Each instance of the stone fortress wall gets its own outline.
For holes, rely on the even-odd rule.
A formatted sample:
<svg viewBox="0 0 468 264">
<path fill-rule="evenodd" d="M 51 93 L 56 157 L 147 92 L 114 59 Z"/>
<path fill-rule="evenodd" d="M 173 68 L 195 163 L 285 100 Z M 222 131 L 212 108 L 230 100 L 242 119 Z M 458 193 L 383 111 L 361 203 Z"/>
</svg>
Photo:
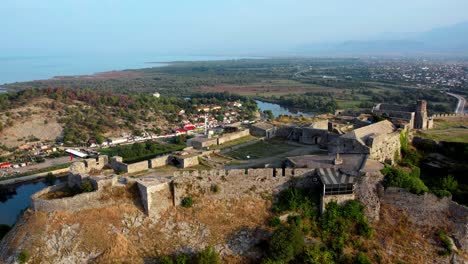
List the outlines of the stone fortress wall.
<svg viewBox="0 0 468 264">
<path fill-rule="evenodd" d="M 81 178 L 81 182 L 86 181 L 90 181 L 92 184 L 95 190 L 91 192 L 83 193 L 69 197 L 54 199 L 48 199 L 44 196 L 49 193 L 59 191 L 69 187 L 73 187 L 74 184 L 78 184 L 76 175 L 71 174 L 68 181 L 60 184 L 48 187 L 36 193 L 31 196 L 31 208 L 36 211 L 46 211 L 44 212 L 62 211 L 73 212 L 88 209 L 98 208 L 115 203 L 111 200 L 103 201 L 104 190 L 105 186 L 118 186 L 117 181 L 117 177 L 89 177 L 85 175 Z M 72 181 L 70 177 L 74 179 Z M 119 187 L 125 187 L 125 185 Z"/>
<path fill-rule="evenodd" d="M 385 134 L 370 138 L 372 148 L 370 148 L 370 154 L 369 158 L 375 160 L 383 162 L 390 161 L 394 162 L 395 156 L 400 154 L 401 145 L 400 138 L 400 131 L 396 131 L 389 134 Z"/>
<path fill-rule="evenodd" d="M 217 144 L 220 145 L 225 143 L 231 141 L 244 137 L 250 135 L 250 133 L 249 129 L 246 129 L 244 130 L 232 133 L 228 133 L 224 134 L 217 139 Z"/>
<path fill-rule="evenodd" d="M 221 199 L 235 199 L 246 195 L 250 195 L 262 197 L 266 196 L 271 197 L 275 194 L 291 186 L 304 187 L 319 187 L 319 180 L 315 173 L 315 169 L 266 168 L 264 169 L 247 169 L 190 171 L 174 172 L 173 177 L 163 179 L 147 177 L 139 179 L 137 181 L 146 213 L 150 216 L 157 216 L 162 212 L 174 206 L 180 205 L 183 198 L 187 197 L 191 197 L 196 200 L 199 196 L 212 195 Z"/>
<path fill-rule="evenodd" d="M 457 113 L 455 114 L 440 114 L 432 115 L 431 118 L 434 119 L 448 119 L 446 120 L 461 118 L 463 119 L 468 118 L 468 113 Z"/>
</svg>

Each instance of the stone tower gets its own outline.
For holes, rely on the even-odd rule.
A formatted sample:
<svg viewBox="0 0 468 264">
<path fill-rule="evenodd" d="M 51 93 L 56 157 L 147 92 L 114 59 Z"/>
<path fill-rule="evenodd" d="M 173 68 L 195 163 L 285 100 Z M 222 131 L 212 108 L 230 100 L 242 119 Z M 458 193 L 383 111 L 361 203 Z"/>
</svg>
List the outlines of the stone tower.
<svg viewBox="0 0 468 264">
<path fill-rule="evenodd" d="M 418 100 L 417 103 L 415 117 L 414 127 L 415 129 L 419 129 L 426 130 L 427 128 L 428 119 L 427 112 L 427 102 L 424 100 Z"/>
</svg>

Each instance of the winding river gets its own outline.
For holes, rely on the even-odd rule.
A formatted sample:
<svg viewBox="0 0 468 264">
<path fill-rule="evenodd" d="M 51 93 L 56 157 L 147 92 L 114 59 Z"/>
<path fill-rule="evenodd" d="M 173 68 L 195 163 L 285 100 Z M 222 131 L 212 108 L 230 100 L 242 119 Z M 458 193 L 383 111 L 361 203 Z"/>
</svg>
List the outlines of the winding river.
<svg viewBox="0 0 468 264">
<path fill-rule="evenodd" d="M 37 180 L 35 181 L 22 183 L 14 185 L 4 187 L 3 185 L 0 190 L 7 190 L 7 192 L 4 191 L 0 192 L 0 224 L 5 224 L 11 226 L 15 224 L 19 215 L 26 209 L 30 206 L 30 196 L 35 193 L 49 186 L 42 180 Z M 57 183 L 66 179 L 62 177 L 57 180 Z"/>
<path fill-rule="evenodd" d="M 258 100 L 255 100 L 260 111 L 271 110 L 274 116 L 277 117 L 280 115 L 289 115 L 295 117 L 303 116 L 306 117 L 314 117 L 314 114 L 310 113 L 307 113 L 299 111 L 294 111 L 294 110 L 283 107 L 278 104 L 266 102 Z"/>
</svg>

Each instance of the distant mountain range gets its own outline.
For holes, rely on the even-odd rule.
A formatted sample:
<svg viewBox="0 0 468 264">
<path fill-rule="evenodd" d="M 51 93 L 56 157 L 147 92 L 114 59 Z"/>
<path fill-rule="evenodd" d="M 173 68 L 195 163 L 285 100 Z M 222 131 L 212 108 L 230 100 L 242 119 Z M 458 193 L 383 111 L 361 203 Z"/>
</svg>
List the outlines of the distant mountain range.
<svg viewBox="0 0 468 264">
<path fill-rule="evenodd" d="M 338 43 L 325 43 L 306 45 L 297 48 L 292 52 L 315 55 L 316 54 L 341 55 L 346 54 L 350 55 L 369 54 L 369 55 L 386 54 L 419 55 L 427 54 L 468 55 L 468 21 L 451 26 L 433 29 L 425 32 L 407 33 L 387 33 L 381 34 L 377 39 L 362 41 L 354 41 L 354 40 Z"/>
</svg>

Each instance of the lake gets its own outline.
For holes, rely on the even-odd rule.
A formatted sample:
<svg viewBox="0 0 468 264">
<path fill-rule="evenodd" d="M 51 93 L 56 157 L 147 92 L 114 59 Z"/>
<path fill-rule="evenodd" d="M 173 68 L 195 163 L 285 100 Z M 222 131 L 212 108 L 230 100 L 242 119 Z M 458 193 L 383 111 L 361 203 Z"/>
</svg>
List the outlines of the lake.
<svg viewBox="0 0 468 264">
<path fill-rule="evenodd" d="M 49 186 L 42 181 L 35 181 L 31 182 L 21 183 L 10 187 L 16 191 L 6 194 L 8 195 L 2 194 L 0 196 L 0 224 L 5 224 L 11 226 L 15 224 L 18 217 L 21 212 L 30 206 L 30 196 L 35 193 Z M 67 179 L 65 178 L 60 179 L 56 182 L 58 183 L 61 181 Z"/>
<path fill-rule="evenodd" d="M 47 79 L 58 76 L 87 75 L 106 71 L 132 69 L 137 69 L 162 66 L 167 64 L 163 62 L 184 61 L 202 61 L 223 60 L 238 59 L 241 57 L 225 56 L 176 56 L 132 53 L 106 54 L 81 54 L 54 56 L 12 56 L 0 55 L 0 85 L 8 83 Z"/>
<path fill-rule="evenodd" d="M 303 116 L 306 117 L 314 117 L 315 115 L 311 113 L 306 113 L 299 111 L 297 111 L 283 107 L 278 104 L 270 103 L 257 100 L 255 100 L 260 111 L 270 110 L 272 111 L 274 116 L 277 117 L 280 115 L 289 115 L 295 117 Z"/>
</svg>

